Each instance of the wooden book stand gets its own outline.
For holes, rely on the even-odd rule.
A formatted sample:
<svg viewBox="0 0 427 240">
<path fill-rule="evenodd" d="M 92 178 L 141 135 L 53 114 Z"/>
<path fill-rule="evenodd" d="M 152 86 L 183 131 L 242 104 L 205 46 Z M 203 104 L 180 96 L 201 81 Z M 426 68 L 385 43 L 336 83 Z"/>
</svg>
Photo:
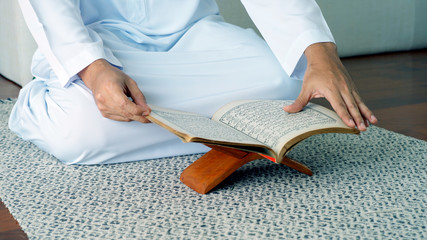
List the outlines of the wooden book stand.
<svg viewBox="0 0 427 240">
<path fill-rule="evenodd" d="M 263 159 L 266 158 L 256 153 L 247 152 L 225 147 L 210 145 L 206 145 L 212 149 L 185 169 L 180 176 L 180 180 L 186 185 L 200 194 L 206 194 L 224 180 L 240 167 L 251 161 L 258 159 Z M 308 167 L 303 164 L 289 158 L 285 157 L 281 163 L 285 165 L 310 176 L 312 175 L 312 171 Z"/>
</svg>

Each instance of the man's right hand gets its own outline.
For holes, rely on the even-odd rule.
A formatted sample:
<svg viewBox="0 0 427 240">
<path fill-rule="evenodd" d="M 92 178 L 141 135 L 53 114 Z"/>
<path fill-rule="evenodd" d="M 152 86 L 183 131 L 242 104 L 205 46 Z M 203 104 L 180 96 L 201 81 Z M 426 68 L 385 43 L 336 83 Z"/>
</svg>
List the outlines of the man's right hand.
<svg viewBox="0 0 427 240">
<path fill-rule="evenodd" d="M 78 74 L 88 88 L 92 90 L 94 98 L 98 108 L 103 116 L 110 119 L 120 121 L 131 121 L 133 120 L 148 124 L 149 120 L 145 118 L 151 111 L 150 107 L 146 104 L 145 98 L 135 81 L 123 72 L 115 67 L 111 66 L 105 59 L 99 59 L 89 65 Z M 132 102 L 129 97 L 133 100 Z"/>
</svg>

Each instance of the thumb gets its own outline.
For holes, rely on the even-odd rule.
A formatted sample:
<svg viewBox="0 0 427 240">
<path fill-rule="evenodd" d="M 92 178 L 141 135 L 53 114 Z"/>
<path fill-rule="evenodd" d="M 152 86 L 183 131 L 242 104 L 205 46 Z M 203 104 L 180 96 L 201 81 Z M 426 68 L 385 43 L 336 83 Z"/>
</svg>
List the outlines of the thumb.
<svg viewBox="0 0 427 240">
<path fill-rule="evenodd" d="M 147 115 L 151 112 L 151 108 L 147 105 L 145 97 L 139 88 L 135 81 L 132 80 L 129 85 L 128 87 L 128 91 L 129 91 L 131 97 L 138 106 L 142 107 L 144 113 L 142 114 Z"/>
<path fill-rule="evenodd" d="M 307 105 L 310 100 L 310 96 L 303 91 L 302 91 L 296 100 L 291 105 L 285 106 L 283 108 L 286 112 L 291 113 L 295 113 L 300 111 Z"/>
</svg>

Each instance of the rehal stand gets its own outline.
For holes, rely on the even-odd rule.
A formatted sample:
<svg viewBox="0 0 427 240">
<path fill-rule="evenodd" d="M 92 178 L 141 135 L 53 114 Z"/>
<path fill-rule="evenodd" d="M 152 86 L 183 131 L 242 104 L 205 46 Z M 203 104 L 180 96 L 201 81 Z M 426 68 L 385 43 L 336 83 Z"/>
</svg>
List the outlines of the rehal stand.
<svg viewBox="0 0 427 240">
<path fill-rule="evenodd" d="M 249 162 L 258 159 L 264 159 L 265 157 L 257 153 L 247 152 L 230 148 L 212 145 L 206 145 L 212 149 L 185 169 L 180 176 L 180 180 L 186 185 L 200 194 L 206 194 L 224 180 L 239 168 Z M 311 176 L 313 173 L 308 167 L 301 163 L 286 157 L 285 157 L 281 163 L 300 172 Z"/>
</svg>

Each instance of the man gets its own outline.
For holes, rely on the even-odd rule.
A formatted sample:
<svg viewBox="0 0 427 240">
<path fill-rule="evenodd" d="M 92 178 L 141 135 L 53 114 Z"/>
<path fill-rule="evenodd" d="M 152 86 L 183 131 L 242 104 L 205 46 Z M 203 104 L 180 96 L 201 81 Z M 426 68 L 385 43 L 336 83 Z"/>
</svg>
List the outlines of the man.
<svg viewBox="0 0 427 240">
<path fill-rule="evenodd" d="M 242 0 L 249 14 L 265 38 L 266 43 L 252 31 L 243 29 L 224 22 L 218 12 L 215 0 L 127 0 L 72 0 L 68 1 L 46 0 L 20 0 L 20 4 L 28 26 L 39 47 L 33 58 L 32 72 L 36 79 L 23 88 L 10 118 L 10 128 L 24 139 L 31 141 L 63 162 L 69 164 L 99 164 L 125 162 L 207 151 L 202 144 L 184 144 L 174 135 L 147 121 L 146 117 L 151 111 L 146 103 L 210 115 L 222 105 L 232 100 L 253 98 L 286 99 L 297 99 L 293 105 L 283 107 L 285 111 L 296 112 L 302 109 L 311 98 L 326 97 L 338 114 L 348 126 L 366 130 L 368 122 L 376 123 L 376 119 L 360 98 L 351 79 L 338 57 L 332 36 L 314 0 Z"/>
</svg>

